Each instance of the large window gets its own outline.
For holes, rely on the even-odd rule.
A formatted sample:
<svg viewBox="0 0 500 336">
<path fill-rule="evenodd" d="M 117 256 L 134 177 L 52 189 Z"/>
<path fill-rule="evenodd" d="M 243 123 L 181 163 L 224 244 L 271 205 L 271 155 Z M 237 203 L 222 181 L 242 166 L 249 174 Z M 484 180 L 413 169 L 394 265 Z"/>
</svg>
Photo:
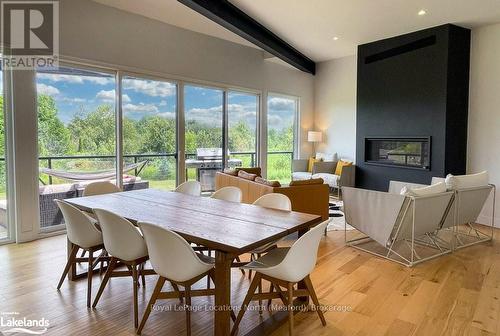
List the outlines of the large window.
<svg viewBox="0 0 500 336">
<path fill-rule="evenodd" d="M 196 179 L 201 182 L 203 191 L 210 191 L 214 189 L 214 180 L 215 172 L 223 168 L 223 111 L 224 91 L 217 89 L 186 85 L 184 89 L 185 129 L 185 141 L 186 163 L 187 179 L 192 180 Z"/>
<path fill-rule="evenodd" d="M 0 67 L 0 241 L 4 240 L 9 238 L 9 226 L 7 212 L 7 184 L 6 161 L 6 138 L 5 127 L 6 123 L 5 121 L 4 108 L 3 73 Z"/>
<path fill-rule="evenodd" d="M 274 95 L 269 95 L 267 104 L 268 108 L 267 125 L 268 129 L 267 140 L 268 145 L 267 166 L 267 179 L 278 180 L 285 183 L 290 181 L 291 175 L 291 166 L 294 152 L 296 137 L 296 122 L 298 114 L 298 99 Z"/>
<path fill-rule="evenodd" d="M 257 119 L 259 100 L 259 95 L 240 92 L 230 91 L 228 94 L 228 103 L 227 107 L 228 113 L 228 144 L 230 164 L 239 160 L 244 167 L 252 167 L 257 165 Z"/>
<path fill-rule="evenodd" d="M 38 113 L 38 138 L 40 179 L 40 225 L 43 230 L 62 224 L 61 214 L 57 210 L 52 199 L 59 198 L 75 197 L 80 194 L 86 183 L 93 180 L 104 179 L 116 180 L 116 152 L 115 75 L 78 68 L 61 67 L 56 71 L 38 71 L 36 78 Z"/>
<path fill-rule="evenodd" d="M 170 82 L 132 77 L 125 77 L 122 81 L 123 144 L 125 177 L 124 175 L 124 183 L 147 183 L 149 187 L 170 190 L 175 188 L 177 166 L 176 154 L 177 150 L 176 143 L 177 86 Z"/>
</svg>

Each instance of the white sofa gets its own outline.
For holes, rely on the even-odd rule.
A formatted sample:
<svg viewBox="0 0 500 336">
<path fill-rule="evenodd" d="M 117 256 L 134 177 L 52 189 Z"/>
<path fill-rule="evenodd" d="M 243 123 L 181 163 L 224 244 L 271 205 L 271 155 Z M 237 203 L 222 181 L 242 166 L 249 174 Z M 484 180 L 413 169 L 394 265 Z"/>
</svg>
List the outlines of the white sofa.
<svg viewBox="0 0 500 336">
<path fill-rule="evenodd" d="M 305 180 L 317 178 L 322 178 L 326 184 L 328 184 L 330 188 L 338 190 L 340 196 L 340 190 L 342 186 L 353 187 L 355 182 L 355 165 L 347 166 L 342 167 L 342 173 L 340 176 L 335 174 L 335 172 L 338 160 L 336 154 L 330 155 L 326 155 L 321 153 L 317 153 L 316 158 L 327 159 L 323 161 L 315 162 L 313 166 L 312 172 L 308 172 L 308 159 L 293 160 L 292 169 L 292 181 Z"/>
</svg>

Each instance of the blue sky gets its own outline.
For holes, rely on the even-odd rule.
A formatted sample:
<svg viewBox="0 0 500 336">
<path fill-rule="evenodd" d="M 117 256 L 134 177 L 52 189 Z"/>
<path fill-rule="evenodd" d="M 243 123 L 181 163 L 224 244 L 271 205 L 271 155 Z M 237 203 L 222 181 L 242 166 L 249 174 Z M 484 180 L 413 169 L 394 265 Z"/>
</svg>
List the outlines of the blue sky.
<svg viewBox="0 0 500 336">
<path fill-rule="evenodd" d="M 94 110 L 101 104 L 115 105 L 115 80 L 113 75 L 91 72 L 83 70 L 62 68 L 58 73 L 37 73 L 37 88 L 39 94 L 48 94 L 55 99 L 58 110 L 59 117 L 66 125 L 77 113 L 88 113 Z M 175 118 L 176 104 L 176 85 L 168 82 L 124 77 L 123 82 L 122 96 L 123 112 L 126 117 L 138 120 L 148 115 L 160 115 L 167 118 Z M 222 122 L 222 90 L 186 85 L 184 94 L 185 98 L 186 120 L 195 120 L 213 126 L 220 126 Z M 230 92 L 228 96 L 229 126 L 241 120 L 245 121 L 253 131 L 256 126 L 256 113 L 258 106 L 257 96 L 238 92 Z M 278 97 L 270 97 L 268 101 L 268 127 L 278 129 L 289 126 L 293 121 L 293 113 L 295 106 L 294 100 Z"/>
</svg>

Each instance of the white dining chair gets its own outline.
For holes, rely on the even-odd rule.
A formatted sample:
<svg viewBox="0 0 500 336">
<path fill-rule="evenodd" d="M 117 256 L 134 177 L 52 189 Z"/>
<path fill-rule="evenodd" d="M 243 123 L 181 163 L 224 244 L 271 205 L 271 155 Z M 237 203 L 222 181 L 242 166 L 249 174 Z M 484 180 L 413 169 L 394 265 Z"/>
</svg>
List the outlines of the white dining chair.
<svg viewBox="0 0 500 336">
<path fill-rule="evenodd" d="M 329 221 L 325 221 L 310 230 L 296 241 L 290 248 L 277 248 L 272 250 L 262 257 L 246 265 L 242 268 L 255 271 L 256 273 L 251 283 L 247 294 L 244 300 L 232 330 L 232 335 L 236 334 L 240 323 L 250 301 L 255 300 L 260 300 L 259 296 L 255 297 L 255 291 L 262 279 L 269 281 L 271 283 L 270 292 L 264 294 L 271 299 L 278 298 L 282 300 L 283 304 L 287 306 L 289 326 L 289 335 L 293 335 L 294 323 L 293 318 L 294 314 L 293 305 L 293 301 L 294 297 L 310 297 L 324 327 L 326 322 L 318 299 L 310 278 L 310 274 L 313 270 L 316 264 L 319 245 L 323 232 Z M 294 288 L 301 280 L 306 288 Z M 287 288 L 285 293 L 280 286 Z"/>
<path fill-rule="evenodd" d="M 138 271 L 138 266 L 142 265 L 149 259 L 147 247 L 143 237 L 138 229 L 130 222 L 124 218 L 106 210 L 100 209 L 93 209 L 98 219 L 102 232 L 104 245 L 111 258 L 106 272 L 97 294 L 92 305 L 95 308 L 110 278 L 113 277 L 132 276 L 133 284 L 134 327 L 137 328 L 138 324 L 138 282 L 139 276 L 150 275 L 155 274 L 153 270 L 146 270 L 141 266 Z M 123 271 L 119 272 L 114 270 L 118 262 L 126 265 L 129 271 L 124 273 Z M 143 279 L 143 285 L 145 284 Z"/>
<path fill-rule="evenodd" d="M 55 200 L 63 215 L 65 221 L 68 241 L 73 245 L 68 259 L 57 287 L 59 291 L 71 267 L 76 267 L 76 263 L 88 261 L 87 274 L 87 280 L 88 284 L 87 293 L 87 307 L 90 307 L 93 270 L 105 253 L 101 253 L 95 260 L 93 252 L 104 249 L 102 233 L 96 227 L 93 219 L 75 207 L 61 200 Z M 88 259 L 77 258 L 77 253 L 79 249 L 90 252 Z"/>
<path fill-rule="evenodd" d="M 86 196 L 90 196 L 107 194 L 112 193 L 121 192 L 120 188 L 114 184 L 108 181 L 97 181 L 99 182 L 94 182 L 87 185 L 84 190 L 82 195 L 85 197 Z"/>
<path fill-rule="evenodd" d="M 175 190 L 177 192 L 193 196 L 200 196 L 201 194 L 201 186 L 200 182 L 196 181 L 186 181 L 178 186 Z"/>
<path fill-rule="evenodd" d="M 191 300 L 192 296 L 200 296 L 215 295 L 215 289 L 210 289 L 192 292 L 190 287 L 205 276 L 214 277 L 214 259 L 204 255 L 196 253 L 187 241 L 176 233 L 149 223 L 138 223 L 143 233 L 149 251 L 150 259 L 153 268 L 159 276 L 156 286 L 148 303 L 139 327 L 136 332 L 140 335 L 151 312 L 152 307 L 158 299 L 185 298 L 186 308 L 186 321 L 187 335 L 191 335 L 191 316 L 190 312 Z M 165 281 L 169 281 L 173 284 L 184 287 L 184 292 L 178 292 L 178 290 L 171 292 L 161 292 Z"/>
<path fill-rule="evenodd" d="M 228 201 L 231 202 L 240 203 L 242 199 L 242 192 L 240 188 L 233 186 L 229 186 L 216 190 L 211 196 L 211 198 Z"/>
<path fill-rule="evenodd" d="M 291 211 L 292 209 L 291 202 L 287 195 L 276 193 L 270 193 L 262 196 L 255 201 L 254 201 L 253 205 L 255 205 L 267 208 L 285 211 Z M 262 254 L 267 252 L 272 249 L 277 247 L 276 242 L 271 242 L 254 250 L 250 252 L 250 262 L 262 256 Z M 252 273 L 253 272 L 249 271 L 249 280 L 251 277 Z"/>
</svg>

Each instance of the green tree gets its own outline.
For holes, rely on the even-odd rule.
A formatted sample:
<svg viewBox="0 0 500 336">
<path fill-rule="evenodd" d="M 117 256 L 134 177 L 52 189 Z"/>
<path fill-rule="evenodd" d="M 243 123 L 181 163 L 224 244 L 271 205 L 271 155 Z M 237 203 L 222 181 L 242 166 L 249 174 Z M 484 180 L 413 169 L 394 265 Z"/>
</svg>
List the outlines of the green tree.
<svg viewBox="0 0 500 336">
<path fill-rule="evenodd" d="M 51 155 L 66 155 L 71 151 L 70 138 L 70 134 L 68 130 L 60 120 L 57 115 L 57 110 L 54 98 L 47 95 L 38 95 L 38 136 L 39 154 L 40 156 Z"/>
</svg>

